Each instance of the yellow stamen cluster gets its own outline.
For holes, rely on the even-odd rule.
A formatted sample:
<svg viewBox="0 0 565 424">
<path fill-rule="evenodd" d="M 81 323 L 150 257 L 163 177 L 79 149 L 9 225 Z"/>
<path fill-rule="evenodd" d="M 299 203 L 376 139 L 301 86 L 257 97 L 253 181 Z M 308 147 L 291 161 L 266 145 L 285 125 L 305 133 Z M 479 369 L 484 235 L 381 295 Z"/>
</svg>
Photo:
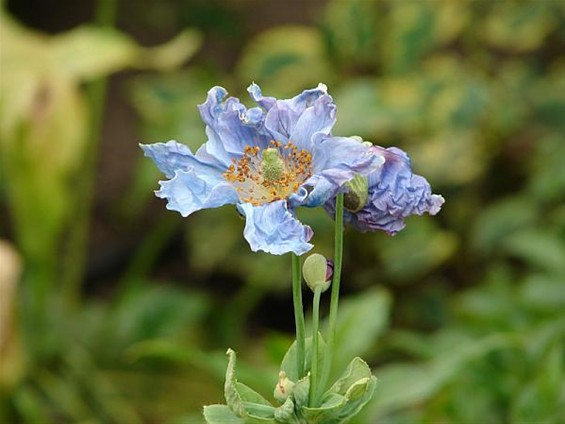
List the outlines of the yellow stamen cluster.
<svg viewBox="0 0 565 424">
<path fill-rule="evenodd" d="M 250 203 L 256 206 L 287 198 L 293 193 L 297 191 L 303 182 L 307 180 L 312 174 L 312 155 L 304 149 L 300 150 L 291 142 L 285 144 L 275 141 L 270 141 L 269 149 L 277 148 L 285 168 L 278 179 L 266 179 L 263 174 L 263 151 L 257 146 L 246 146 L 243 155 L 240 159 L 232 159 L 232 163 L 223 175 L 226 180 L 233 184 L 242 202 Z"/>
</svg>

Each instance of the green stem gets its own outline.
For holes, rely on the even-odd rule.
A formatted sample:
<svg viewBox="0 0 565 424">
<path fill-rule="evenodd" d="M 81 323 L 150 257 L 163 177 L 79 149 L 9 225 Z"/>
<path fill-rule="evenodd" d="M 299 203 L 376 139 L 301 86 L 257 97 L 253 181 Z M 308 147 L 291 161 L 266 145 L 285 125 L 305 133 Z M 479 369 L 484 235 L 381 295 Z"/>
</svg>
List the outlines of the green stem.
<svg viewBox="0 0 565 424">
<path fill-rule="evenodd" d="M 84 272 L 86 260 L 86 252 L 90 219 L 90 211 L 92 203 L 94 188 L 94 180 L 98 155 L 98 144 L 101 132 L 107 88 L 107 78 L 103 77 L 88 84 L 87 89 L 91 112 L 91 120 L 90 129 L 84 152 L 84 163 L 81 169 L 81 177 L 77 183 L 76 208 L 74 212 L 74 219 L 67 246 L 67 252 L 61 284 L 66 306 L 74 310 L 78 305 L 80 294 L 80 287 Z M 96 4 L 94 23 L 101 27 L 113 27 L 116 20 L 117 0 L 98 0 Z"/>
<path fill-rule="evenodd" d="M 319 312 L 320 300 L 322 292 L 322 288 L 318 286 L 314 292 L 312 318 L 312 342 L 311 369 L 310 383 L 309 402 L 309 407 L 318 407 L 319 404 L 318 399 L 318 384 L 319 380 L 318 373 L 319 329 Z"/>
<path fill-rule="evenodd" d="M 336 330 L 341 276 L 343 253 L 343 194 L 339 194 L 336 199 L 335 214 L 334 220 L 335 224 L 334 262 L 334 266 L 331 293 L 327 347 L 326 358 L 320 381 L 320 387 L 324 390 L 328 380 L 332 364 L 335 348 Z"/>
<path fill-rule="evenodd" d="M 305 351 L 305 334 L 304 313 L 302 299 L 301 277 L 300 262 L 300 257 L 292 253 L 292 284 L 293 298 L 296 332 L 296 337 L 297 367 L 299 378 L 304 377 Z"/>
</svg>

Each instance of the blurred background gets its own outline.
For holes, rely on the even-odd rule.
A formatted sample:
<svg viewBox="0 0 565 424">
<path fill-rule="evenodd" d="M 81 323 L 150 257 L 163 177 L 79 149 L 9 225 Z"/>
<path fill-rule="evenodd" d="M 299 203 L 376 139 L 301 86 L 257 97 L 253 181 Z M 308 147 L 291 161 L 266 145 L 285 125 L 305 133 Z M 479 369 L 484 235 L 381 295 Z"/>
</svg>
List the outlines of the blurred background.
<svg viewBox="0 0 565 424">
<path fill-rule="evenodd" d="M 338 106 L 337 135 L 358 135 L 381 146 L 399 146 L 410 154 L 415 172 L 425 176 L 447 202 L 438 216 L 412 217 L 399 235 L 346 233 L 337 361 L 341 367 L 354 355 L 364 356 L 379 379 L 376 396 L 354 423 L 563 423 L 565 415 L 565 207 L 565 2 L 558 0 L 505 1 L 471 0 L 179 0 L 85 1 L 10 0 L 0 6 L 0 423 L 201 423 L 201 405 L 222 402 L 227 346 L 239 352 L 239 379 L 270 398 L 277 379 L 278 365 L 294 337 L 289 258 L 251 252 L 242 236 L 243 223 L 232 206 L 200 212 L 184 220 L 152 195 L 162 177 L 137 144 L 176 139 L 195 149 L 207 140 L 196 108 L 213 85 L 221 85 L 247 102 L 246 87 L 255 80 L 267 96 L 288 97 L 324 81 Z M 316 251 L 332 257 L 333 223 L 323 210 L 300 210 L 300 219 L 314 227 Z"/>
</svg>

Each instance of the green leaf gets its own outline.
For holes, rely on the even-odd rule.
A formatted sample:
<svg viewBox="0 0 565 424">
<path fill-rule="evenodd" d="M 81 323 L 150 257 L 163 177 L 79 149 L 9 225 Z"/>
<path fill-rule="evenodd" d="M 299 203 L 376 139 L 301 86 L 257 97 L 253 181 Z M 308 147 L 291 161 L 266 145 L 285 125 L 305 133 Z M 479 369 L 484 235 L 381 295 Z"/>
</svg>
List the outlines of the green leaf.
<svg viewBox="0 0 565 424">
<path fill-rule="evenodd" d="M 373 376 L 368 364 L 359 357 L 355 357 L 350 363 L 342 375 L 332 386 L 329 390 L 329 392 L 336 393 L 347 396 L 347 394 L 353 385 L 362 380 L 366 380 Z"/>
<path fill-rule="evenodd" d="M 407 222 L 407 230 L 399 233 L 393 238 L 388 237 L 374 238 L 377 246 L 383 269 L 389 277 L 400 283 L 415 281 L 431 272 L 445 262 L 455 253 L 457 246 L 457 239 L 454 233 L 440 230 L 432 217 L 408 217 Z"/>
<path fill-rule="evenodd" d="M 240 417 L 245 417 L 246 415 L 242 400 L 236 387 L 237 381 L 235 377 L 236 354 L 230 347 L 226 353 L 229 359 L 226 373 L 224 389 L 224 393 L 227 404 L 231 411 L 236 415 Z"/>
<path fill-rule="evenodd" d="M 492 11 L 487 15 L 487 19 L 481 20 L 482 28 L 478 29 L 479 33 L 488 44 L 500 48 L 504 48 L 516 52 L 530 51 L 539 47 L 544 41 L 549 32 L 558 25 L 558 19 L 550 8 L 551 2 L 538 1 L 540 2 L 494 2 Z"/>
<path fill-rule="evenodd" d="M 564 262 L 565 254 L 565 244 L 562 238 L 549 231 L 545 231 L 538 229 L 528 229 L 516 233 L 510 236 L 505 239 L 503 245 L 506 251 L 517 257 L 521 258 L 532 265 L 555 275 L 560 275 L 565 278 L 565 266 Z"/>
<path fill-rule="evenodd" d="M 256 404 L 261 405 L 272 407 L 271 403 L 258 393 L 244 384 L 237 381 L 236 385 L 236 389 L 242 401 Z"/>
<path fill-rule="evenodd" d="M 300 377 L 297 370 L 296 347 L 296 341 L 294 341 L 285 355 L 281 364 L 281 371 L 285 372 L 287 377 L 292 381 L 296 382 Z M 318 370 L 323 368 L 326 357 L 325 353 L 327 349 L 327 345 L 320 332 L 319 339 Z M 307 373 L 311 368 L 311 361 L 312 337 L 307 337 L 305 341 L 305 372 Z"/>
<path fill-rule="evenodd" d="M 103 76 L 131 66 L 144 68 L 161 69 L 171 69 L 180 65 L 196 52 L 200 44 L 200 36 L 195 30 L 187 30 L 181 33 L 167 43 L 156 47 L 144 48 L 139 46 L 128 36 L 114 29 L 89 26 L 83 26 L 54 37 L 51 43 L 51 51 L 53 63 L 57 65 L 60 70 L 73 78 L 83 80 Z"/>
<path fill-rule="evenodd" d="M 245 419 L 245 423 L 274 423 L 275 408 L 259 394 L 247 386 L 238 382 L 235 376 L 236 358 L 236 354 L 232 349 L 228 349 L 227 354 L 229 358 L 226 374 L 226 379 L 224 389 L 225 398 L 229 408 L 235 415 Z"/>
<path fill-rule="evenodd" d="M 345 371 L 328 392 L 325 393 L 320 407 L 316 408 L 303 407 L 301 411 L 306 418 L 311 422 L 328 424 L 345 422 L 356 414 L 369 402 L 373 395 L 376 384 L 376 377 L 373 376 L 369 367 L 362 359 L 356 357 L 351 362 Z"/>
<path fill-rule="evenodd" d="M 298 381 L 295 385 L 293 391 L 293 396 L 297 410 L 301 409 L 302 406 L 307 406 L 309 399 L 310 381 L 310 377 L 308 374 L 307 376 Z"/>
<path fill-rule="evenodd" d="M 336 332 L 336 343 L 337 349 L 334 353 L 334 361 L 332 365 L 332 374 L 336 375 L 348 365 L 350 358 L 367 353 L 374 345 L 377 339 L 387 327 L 391 301 L 390 295 L 383 289 L 375 288 L 365 291 L 360 295 L 348 298 L 341 302 Z"/>
<path fill-rule="evenodd" d="M 131 38 L 114 29 L 89 26 L 81 26 L 53 38 L 50 45 L 53 63 L 56 63 L 60 70 L 64 72 L 70 77 L 78 79 L 89 79 L 105 75 L 120 70 L 134 62 L 139 52 L 139 48 Z"/>
<path fill-rule="evenodd" d="M 295 409 L 295 405 L 292 399 L 292 397 L 288 397 L 284 403 L 279 407 L 275 409 L 275 421 L 282 423 L 295 423 L 296 421 L 294 413 Z"/>
<path fill-rule="evenodd" d="M 359 64 L 370 65 L 375 63 L 378 57 L 375 53 L 379 46 L 379 37 L 382 27 L 379 23 L 379 13 L 376 13 L 377 7 L 377 1 L 373 0 L 333 0 L 328 3 L 325 15 L 325 29 L 328 37 L 332 55 L 342 62 L 344 66 L 354 66 Z"/>
<path fill-rule="evenodd" d="M 528 199 L 517 196 L 501 200 L 491 205 L 483 211 L 476 221 L 473 233 L 474 238 L 473 243 L 474 247 L 483 255 L 490 255 L 495 249 L 499 248 L 501 244 L 507 237 L 528 226 L 532 225 L 537 217 L 537 213 L 536 206 L 531 203 Z"/>
<path fill-rule="evenodd" d="M 193 29 L 186 29 L 167 42 L 155 47 L 144 48 L 137 59 L 135 65 L 141 68 L 145 68 L 163 70 L 170 70 L 179 67 L 197 52 L 202 42 L 202 37 L 200 33 Z"/>
<path fill-rule="evenodd" d="M 244 420 L 234 415 L 226 405 L 209 405 L 203 407 L 203 414 L 208 424 L 245 424 Z"/>
</svg>

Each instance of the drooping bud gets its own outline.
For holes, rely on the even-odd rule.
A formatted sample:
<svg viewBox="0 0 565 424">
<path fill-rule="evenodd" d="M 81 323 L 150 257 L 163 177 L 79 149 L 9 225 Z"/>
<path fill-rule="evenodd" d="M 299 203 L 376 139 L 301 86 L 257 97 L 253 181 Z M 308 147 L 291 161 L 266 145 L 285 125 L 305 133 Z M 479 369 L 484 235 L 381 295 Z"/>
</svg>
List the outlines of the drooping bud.
<svg viewBox="0 0 565 424">
<path fill-rule="evenodd" d="M 284 403 L 288 397 L 292 394 L 294 387 L 295 383 L 287 378 L 285 371 L 280 371 L 279 375 L 279 379 L 274 390 L 273 397 L 279 401 L 279 402 Z"/>
<path fill-rule="evenodd" d="M 274 182 L 280 180 L 284 176 L 285 170 L 285 164 L 280 152 L 277 148 L 268 148 L 263 151 L 262 156 L 261 167 L 262 171 L 262 175 L 265 180 L 269 182 Z"/>
<path fill-rule="evenodd" d="M 369 193 L 368 179 L 361 175 L 356 175 L 354 178 L 345 184 L 346 190 L 344 194 L 344 208 L 353 213 L 357 212 L 364 208 L 368 201 Z"/>
<path fill-rule="evenodd" d="M 329 275 L 333 275 L 333 263 L 329 262 L 323 255 L 315 253 L 307 257 L 303 265 L 303 275 L 306 282 L 312 291 L 321 286 L 322 292 L 328 289 L 331 283 L 331 276 L 328 278 Z"/>
</svg>

